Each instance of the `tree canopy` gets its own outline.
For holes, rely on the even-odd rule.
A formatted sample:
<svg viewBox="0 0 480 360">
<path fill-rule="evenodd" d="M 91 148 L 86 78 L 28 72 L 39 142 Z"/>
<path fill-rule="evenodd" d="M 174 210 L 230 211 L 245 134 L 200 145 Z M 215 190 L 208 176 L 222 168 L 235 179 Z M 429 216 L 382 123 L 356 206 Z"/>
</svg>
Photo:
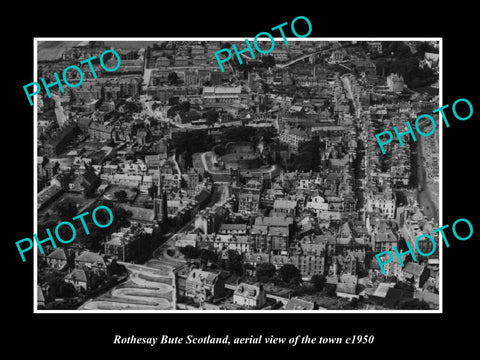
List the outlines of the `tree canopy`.
<svg viewBox="0 0 480 360">
<path fill-rule="evenodd" d="M 115 198 L 120 201 L 125 201 L 127 198 L 127 192 L 124 190 L 119 190 L 114 193 Z"/>
<path fill-rule="evenodd" d="M 179 248 L 180 254 L 181 252 L 184 256 L 186 260 L 193 259 L 197 259 L 199 256 L 199 251 L 197 248 L 190 245 L 187 245 L 187 246 Z"/>
<path fill-rule="evenodd" d="M 430 308 L 429 304 L 422 300 L 416 299 L 403 299 L 405 300 L 400 300 L 395 306 L 396 309 L 421 310 L 429 310 Z"/>
<path fill-rule="evenodd" d="M 173 85 L 177 84 L 179 78 L 176 72 L 171 72 L 170 74 L 169 72 L 167 79 L 170 84 Z"/>
<path fill-rule="evenodd" d="M 269 67 L 274 67 L 276 63 L 275 62 L 275 58 L 271 55 L 264 55 L 266 56 L 262 56 L 261 60 L 264 66 Z"/>
<path fill-rule="evenodd" d="M 77 213 L 77 204 L 72 200 L 68 199 L 58 203 L 55 208 L 55 210 L 63 221 L 68 221 L 72 219 Z"/>
<path fill-rule="evenodd" d="M 222 130 L 222 138 L 224 143 L 246 141 L 251 141 L 252 137 L 255 136 L 256 132 L 255 128 L 246 126 L 241 126 L 237 127 L 229 127 Z"/>
<path fill-rule="evenodd" d="M 208 110 L 205 115 L 206 120 L 208 125 L 210 126 L 217 122 L 219 118 L 219 114 L 217 111 L 213 110 Z"/>
<path fill-rule="evenodd" d="M 427 67 L 421 68 L 419 66 L 419 61 L 424 55 L 425 49 L 429 48 L 428 45 L 421 45 L 420 49 L 417 53 L 413 54 L 408 45 L 400 41 L 383 42 L 383 55 L 373 60 L 377 67 L 377 71 L 384 72 L 386 76 L 391 73 L 397 73 L 403 77 L 407 85 L 412 89 L 423 87 L 429 85 L 438 80 L 438 76 L 433 69 Z"/>
<path fill-rule="evenodd" d="M 326 282 L 326 277 L 322 275 L 313 275 L 310 281 L 316 290 L 322 290 Z"/>
<path fill-rule="evenodd" d="M 319 141 L 310 141 L 300 145 L 299 148 L 298 155 L 295 156 L 295 161 L 292 162 L 292 166 L 294 170 L 306 172 L 311 171 L 318 171 L 320 163 L 320 149 L 324 149 L 324 144 Z"/>
<path fill-rule="evenodd" d="M 237 251 L 233 250 L 227 250 L 227 259 L 225 263 L 224 264 L 224 268 L 230 272 L 231 274 L 241 276 L 243 273 L 243 256 L 238 253 Z"/>
<path fill-rule="evenodd" d="M 214 263 L 218 260 L 218 254 L 215 252 L 205 248 L 198 251 L 198 257 L 203 265 L 205 265 L 209 262 Z"/>
<path fill-rule="evenodd" d="M 277 272 L 282 281 L 283 281 L 287 283 L 296 283 L 300 282 L 301 278 L 301 273 L 299 269 L 292 264 L 284 264 Z"/>
<path fill-rule="evenodd" d="M 276 269 L 274 265 L 270 263 L 265 262 L 265 263 L 258 264 L 256 268 L 255 275 L 257 279 L 263 282 L 265 282 L 272 278 L 275 274 L 276 273 Z"/>
</svg>

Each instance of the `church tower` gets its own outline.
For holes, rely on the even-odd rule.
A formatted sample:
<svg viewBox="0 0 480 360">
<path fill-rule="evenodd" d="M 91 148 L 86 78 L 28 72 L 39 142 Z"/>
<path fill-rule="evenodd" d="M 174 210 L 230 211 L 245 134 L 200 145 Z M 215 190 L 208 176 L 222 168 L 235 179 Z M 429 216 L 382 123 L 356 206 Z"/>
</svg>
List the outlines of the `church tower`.
<svg viewBox="0 0 480 360">
<path fill-rule="evenodd" d="M 159 222 L 165 223 L 167 219 L 168 212 L 167 211 L 167 197 L 166 190 L 163 188 L 162 183 L 160 167 L 159 165 L 158 170 L 158 183 L 156 195 L 154 199 L 154 210 L 155 220 Z"/>
</svg>

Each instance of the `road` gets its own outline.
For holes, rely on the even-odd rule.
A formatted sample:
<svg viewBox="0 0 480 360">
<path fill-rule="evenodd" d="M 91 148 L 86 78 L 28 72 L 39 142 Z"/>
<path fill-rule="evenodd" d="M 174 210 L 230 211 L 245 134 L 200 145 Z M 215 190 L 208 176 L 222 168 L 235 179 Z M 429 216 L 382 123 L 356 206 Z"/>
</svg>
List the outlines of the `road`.
<svg viewBox="0 0 480 360">
<path fill-rule="evenodd" d="M 153 258 L 142 265 L 118 262 L 126 267 L 129 274 L 129 278 L 126 282 L 116 286 L 106 294 L 97 297 L 83 304 L 78 310 L 172 310 L 176 308 L 176 290 L 174 270 L 179 267 L 187 263 L 182 259 L 177 259 L 170 256 L 166 253 L 168 249 L 175 249 L 176 234 L 173 234 L 161 245 L 155 250 Z M 223 205 L 228 198 L 228 183 L 219 183 L 214 186 L 211 202 L 207 206 L 213 207 Z M 194 218 L 183 226 L 177 233 L 183 232 L 193 229 Z"/>
<path fill-rule="evenodd" d="M 353 96 L 353 93 L 351 87 L 350 80 L 348 76 L 342 76 L 342 80 L 344 88 L 345 90 L 346 88 L 348 98 L 352 101 L 355 111 L 356 116 L 359 118 L 361 117 L 361 106 L 356 106 L 358 105 Z"/>
<path fill-rule="evenodd" d="M 89 301 L 82 305 L 78 310 L 174 310 L 176 307 L 176 298 L 175 277 L 170 267 L 154 264 L 147 266 L 120 262 L 118 263 L 126 267 L 129 274 L 129 280 L 125 283 L 119 285 L 113 288 L 107 295 L 103 295 Z"/>
<path fill-rule="evenodd" d="M 176 234 L 186 232 L 193 230 L 193 226 L 195 219 L 191 219 L 181 228 L 174 234 L 173 234 L 161 245 L 153 252 L 153 260 L 159 260 L 160 263 L 165 264 L 170 266 L 174 269 L 180 266 L 183 266 L 186 262 L 183 260 L 177 259 L 170 256 L 166 253 L 168 249 L 175 250 Z M 215 183 L 211 200 L 206 207 L 214 208 L 218 206 L 222 206 L 227 200 L 229 195 L 228 188 L 228 183 Z"/>
</svg>

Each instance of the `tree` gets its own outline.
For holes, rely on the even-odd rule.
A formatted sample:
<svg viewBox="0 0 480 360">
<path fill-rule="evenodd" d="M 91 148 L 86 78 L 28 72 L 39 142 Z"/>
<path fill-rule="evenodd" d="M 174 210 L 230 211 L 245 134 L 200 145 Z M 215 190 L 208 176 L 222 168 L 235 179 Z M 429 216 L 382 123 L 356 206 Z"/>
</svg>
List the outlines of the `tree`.
<svg viewBox="0 0 480 360">
<path fill-rule="evenodd" d="M 228 250 L 227 253 L 228 258 L 226 264 L 226 268 L 231 274 L 241 276 L 243 273 L 243 256 L 234 250 Z"/>
<path fill-rule="evenodd" d="M 127 194 L 125 190 L 119 190 L 121 191 L 116 191 L 114 194 L 115 198 L 120 201 L 125 201 L 127 198 Z"/>
<path fill-rule="evenodd" d="M 65 226 L 58 228 L 58 234 L 57 239 L 59 238 L 63 240 L 67 241 L 72 238 L 75 238 L 76 236 L 70 227 L 71 226 Z"/>
<path fill-rule="evenodd" d="M 172 96 L 174 97 L 170 97 L 168 101 L 168 105 L 173 106 L 178 104 L 179 102 L 179 97 L 177 96 Z M 168 113 L 167 114 L 168 116 Z"/>
<path fill-rule="evenodd" d="M 185 101 L 180 104 L 180 105 L 182 109 L 183 110 L 188 112 L 190 110 L 191 106 L 190 102 L 189 101 Z"/>
<path fill-rule="evenodd" d="M 267 142 L 269 142 L 273 140 L 273 138 L 277 136 L 277 132 L 275 128 L 271 127 L 272 128 L 258 128 L 255 134 L 255 138 L 257 141 L 261 139 L 262 138 Z"/>
<path fill-rule="evenodd" d="M 326 295 L 329 297 L 336 297 L 336 286 L 332 285 L 328 285 L 326 288 Z"/>
<path fill-rule="evenodd" d="M 175 85 L 178 81 L 178 76 L 176 72 L 171 72 L 170 74 L 169 72 L 167 79 L 171 85 Z"/>
<path fill-rule="evenodd" d="M 62 288 L 62 297 L 66 298 L 70 298 L 75 296 L 76 294 L 76 290 L 73 284 L 65 282 Z"/>
<path fill-rule="evenodd" d="M 105 235 L 98 229 L 95 230 L 90 232 L 90 234 L 83 238 L 83 245 L 89 250 L 93 252 L 97 252 L 101 250 L 102 249 L 101 242 L 105 239 Z M 90 229 L 92 228 L 91 226 Z"/>
<path fill-rule="evenodd" d="M 94 198 L 95 196 L 95 187 L 91 186 L 84 188 L 84 193 L 85 197 L 90 198 Z"/>
<path fill-rule="evenodd" d="M 205 265 L 209 262 L 213 263 L 217 261 L 218 259 L 218 254 L 210 250 L 204 248 L 199 251 L 199 256 L 198 256 L 201 261 L 201 263 Z"/>
<path fill-rule="evenodd" d="M 416 299 L 405 299 L 398 301 L 395 305 L 395 309 L 422 310 L 429 310 L 430 308 L 429 304 L 426 302 L 422 300 Z"/>
<path fill-rule="evenodd" d="M 77 204 L 72 200 L 67 199 L 61 202 L 56 205 L 55 210 L 59 215 L 62 220 L 65 221 L 71 220 L 76 214 L 77 212 Z"/>
<path fill-rule="evenodd" d="M 301 273 L 299 269 L 292 264 L 285 264 L 278 270 L 278 274 L 279 276 L 284 282 L 289 283 L 298 283 L 301 279 Z"/>
<path fill-rule="evenodd" d="M 63 277 L 60 277 L 59 274 L 54 274 L 52 278 L 51 278 L 47 282 L 50 288 L 51 294 L 52 292 L 53 297 L 58 298 L 71 297 L 75 296 L 76 292 L 74 287 L 72 284 L 68 283 L 63 280 Z"/>
<path fill-rule="evenodd" d="M 255 273 L 257 280 L 262 280 L 262 282 L 266 282 L 270 279 L 275 275 L 276 269 L 274 265 L 270 263 L 262 263 L 258 265 L 257 265 Z"/>
<path fill-rule="evenodd" d="M 209 126 L 213 126 L 213 124 L 217 122 L 219 117 L 219 113 L 217 111 L 213 110 L 208 110 L 206 114 L 206 121 Z"/>
<path fill-rule="evenodd" d="M 116 259 L 113 259 L 111 263 L 108 268 L 110 275 L 120 275 L 126 273 L 127 271 L 125 267 L 125 266 L 118 264 Z"/>
<path fill-rule="evenodd" d="M 212 150 L 216 155 L 221 156 L 225 155 L 226 154 L 226 150 L 224 146 L 222 145 L 216 145 Z"/>
<path fill-rule="evenodd" d="M 301 144 L 299 147 L 299 154 L 295 157 L 295 161 L 293 165 L 296 170 L 302 171 L 306 172 L 311 170 L 317 172 L 320 164 L 320 159 L 319 152 L 320 148 L 324 148 L 324 143 L 317 141 L 311 141 Z"/>
<path fill-rule="evenodd" d="M 153 185 L 148 188 L 148 193 L 149 195 L 152 199 L 153 200 L 157 194 L 157 188 L 156 186 L 152 184 Z"/>
<path fill-rule="evenodd" d="M 130 223 L 129 219 L 131 218 L 132 212 L 123 208 L 118 206 L 114 206 L 112 202 L 108 201 L 104 201 L 100 204 L 109 207 L 113 214 L 113 222 L 110 227 L 105 228 L 105 231 L 112 232 L 116 231 L 119 227 L 129 227 Z M 105 211 L 100 211 L 96 213 L 97 221 L 102 224 L 105 224 L 110 221 L 110 215 Z M 99 230 L 104 230 L 103 228 Z"/>
<path fill-rule="evenodd" d="M 92 272 L 90 279 L 90 291 L 95 290 L 103 285 L 103 281 L 104 282 L 102 278 L 94 272 Z"/>
<path fill-rule="evenodd" d="M 310 281 L 316 290 L 321 291 L 323 288 L 326 282 L 326 277 L 322 275 L 313 275 Z"/>
<path fill-rule="evenodd" d="M 438 53 L 438 50 L 434 48 L 431 44 L 425 41 L 420 41 L 422 42 L 415 42 L 415 46 L 416 50 L 420 53 L 418 54 L 423 57 L 425 53 L 425 52 Z"/>
<path fill-rule="evenodd" d="M 240 126 L 238 127 L 229 127 L 222 130 L 223 136 L 222 135 L 223 141 L 224 143 L 242 141 L 250 141 L 253 136 L 255 135 L 256 131 L 256 129 L 252 127 L 246 126 Z"/>
<path fill-rule="evenodd" d="M 134 237 L 136 238 L 132 241 L 130 249 L 130 253 L 132 260 L 136 263 L 143 263 L 151 257 L 154 249 L 154 244 L 152 240 L 152 234 L 142 233 Z"/>
<path fill-rule="evenodd" d="M 273 56 L 269 55 L 264 55 L 266 56 L 262 56 L 261 60 L 264 66 L 269 67 L 274 67 L 275 65 L 275 58 Z"/>
<path fill-rule="evenodd" d="M 182 248 L 179 248 L 179 251 L 184 255 L 185 259 L 189 260 L 190 259 L 197 259 L 199 256 L 199 250 L 196 248 L 190 245 L 188 245 Z"/>
</svg>

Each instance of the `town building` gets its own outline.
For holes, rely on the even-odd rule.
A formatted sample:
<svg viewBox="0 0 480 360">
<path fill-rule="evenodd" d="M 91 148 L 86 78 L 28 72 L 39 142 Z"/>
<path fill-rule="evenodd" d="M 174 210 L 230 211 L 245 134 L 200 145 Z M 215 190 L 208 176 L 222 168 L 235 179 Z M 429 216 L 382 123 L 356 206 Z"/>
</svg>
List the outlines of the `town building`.
<svg viewBox="0 0 480 360">
<path fill-rule="evenodd" d="M 223 278 L 217 273 L 209 272 L 194 268 L 190 272 L 186 280 L 185 296 L 192 297 L 196 303 L 210 302 L 223 297 L 225 293 L 225 288 Z"/>
<path fill-rule="evenodd" d="M 263 285 L 259 283 L 255 284 L 249 284 L 242 282 L 236 288 L 233 295 L 233 303 L 240 306 L 251 309 L 259 309 L 263 307 L 266 303 L 266 293 Z"/>
</svg>

